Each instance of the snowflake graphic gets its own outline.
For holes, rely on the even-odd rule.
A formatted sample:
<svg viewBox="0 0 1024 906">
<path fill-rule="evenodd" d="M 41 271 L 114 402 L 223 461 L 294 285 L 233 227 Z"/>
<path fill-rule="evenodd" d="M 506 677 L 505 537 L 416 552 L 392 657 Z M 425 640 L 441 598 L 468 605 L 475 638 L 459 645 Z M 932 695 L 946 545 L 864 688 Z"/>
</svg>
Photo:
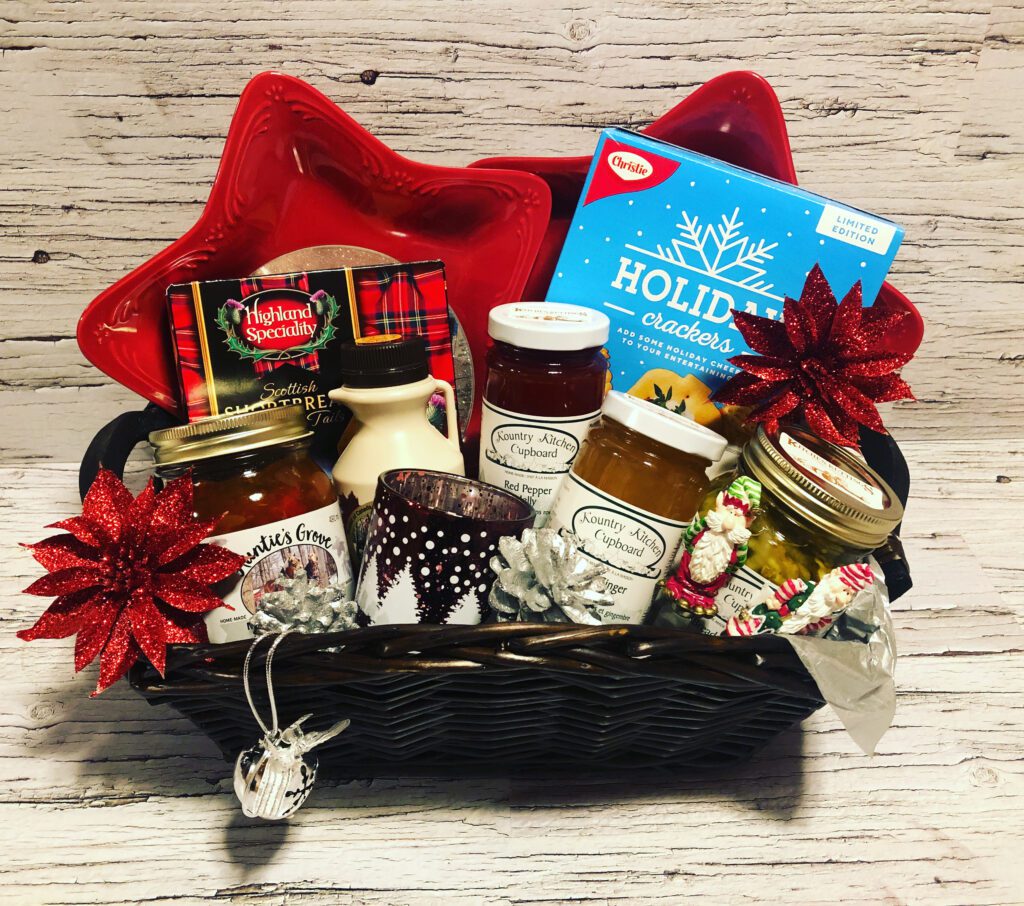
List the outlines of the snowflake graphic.
<svg viewBox="0 0 1024 906">
<path fill-rule="evenodd" d="M 773 260 L 772 251 L 778 246 L 777 242 L 767 242 L 762 238 L 756 240 L 741 233 L 740 209 L 736 207 L 730 217 L 722 213 L 720 224 L 702 223 L 697 215 L 691 217 L 685 210 L 680 212 L 682 222 L 675 224 L 680 232 L 667 247 L 658 243 L 653 251 L 632 245 L 625 246 L 636 252 L 713 278 L 781 302 L 783 296 L 772 293 L 774 284 L 763 279 L 768 274 L 764 263 Z"/>
</svg>

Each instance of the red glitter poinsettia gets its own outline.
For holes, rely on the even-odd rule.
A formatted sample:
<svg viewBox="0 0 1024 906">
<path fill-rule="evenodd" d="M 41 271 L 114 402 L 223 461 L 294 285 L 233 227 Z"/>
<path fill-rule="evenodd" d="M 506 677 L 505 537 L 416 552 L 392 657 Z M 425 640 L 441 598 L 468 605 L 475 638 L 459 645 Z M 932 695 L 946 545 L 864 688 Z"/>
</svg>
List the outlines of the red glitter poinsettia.
<svg viewBox="0 0 1024 906">
<path fill-rule="evenodd" d="M 857 281 L 839 304 L 819 266 L 815 265 L 808 275 L 800 299 L 785 298 L 782 322 L 734 310 L 734 322 L 750 348 L 761 355 L 737 355 L 728 360 L 742 371 L 729 379 L 712 398 L 717 402 L 754 407 L 747 419 L 764 424 L 767 430 L 775 430 L 782 418 L 803 415 L 810 428 L 824 439 L 843 446 L 858 447 L 860 425 L 887 434 L 875 403 L 914 398 L 909 385 L 896 373 L 913 355 L 880 351 L 879 340 L 906 316 L 906 312 L 890 312 L 877 307 L 863 308 L 861 283 Z"/>
<path fill-rule="evenodd" d="M 217 520 L 201 521 L 194 518 L 192 481 L 189 473 L 170 482 L 158 493 L 151 480 L 135 499 L 114 473 L 102 468 L 84 500 L 82 515 L 47 526 L 67 531 L 34 544 L 24 545 L 49 572 L 26 589 L 27 594 L 57 597 L 32 628 L 18 632 L 18 637 L 27 641 L 43 638 L 64 638 L 77 633 L 75 652 L 76 672 L 100 656 L 99 679 L 94 696 L 116 682 L 143 655 L 163 676 L 167 644 L 188 644 L 208 641 L 202 615 L 223 603 L 208 587 L 240 569 L 245 558 L 218 545 L 200 543 L 212 532 Z"/>
</svg>

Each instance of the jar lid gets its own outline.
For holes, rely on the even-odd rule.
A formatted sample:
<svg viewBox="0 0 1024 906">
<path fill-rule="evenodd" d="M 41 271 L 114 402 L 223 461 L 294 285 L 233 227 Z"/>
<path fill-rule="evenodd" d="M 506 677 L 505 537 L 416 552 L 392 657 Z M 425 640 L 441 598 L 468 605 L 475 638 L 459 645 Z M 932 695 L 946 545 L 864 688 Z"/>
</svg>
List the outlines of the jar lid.
<svg viewBox="0 0 1024 906">
<path fill-rule="evenodd" d="M 685 416 L 674 414 L 645 400 L 617 391 L 610 391 L 606 396 L 601 413 L 630 429 L 683 452 L 698 456 L 713 463 L 720 459 L 729 443 L 725 438 Z"/>
<path fill-rule="evenodd" d="M 243 452 L 308 437 L 312 434 L 307 424 L 304 406 L 300 403 L 290 403 L 279 407 L 255 410 L 234 415 L 219 415 L 201 419 L 185 425 L 155 431 L 149 434 L 148 438 L 155 451 L 156 466 L 176 464 Z"/>
<path fill-rule="evenodd" d="M 741 454 L 744 470 L 761 483 L 766 491 L 813 526 L 832 535 L 844 544 L 862 550 L 871 550 L 881 545 L 903 519 L 903 506 L 891 488 L 876 472 L 847 450 L 823 440 L 805 429 L 788 426 L 769 433 L 761 426 Z"/>
<path fill-rule="evenodd" d="M 491 338 L 527 349 L 554 351 L 575 351 L 602 346 L 608 341 L 610 327 L 609 318 L 601 312 L 581 306 L 549 302 L 518 302 L 498 305 L 489 312 L 488 331 Z"/>
<path fill-rule="evenodd" d="M 338 371 L 343 385 L 356 388 L 382 388 L 418 382 L 429 376 L 429 363 L 424 339 L 416 334 L 404 338 L 389 335 L 385 337 L 372 337 L 340 344 L 338 350 L 340 365 Z"/>
</svg>

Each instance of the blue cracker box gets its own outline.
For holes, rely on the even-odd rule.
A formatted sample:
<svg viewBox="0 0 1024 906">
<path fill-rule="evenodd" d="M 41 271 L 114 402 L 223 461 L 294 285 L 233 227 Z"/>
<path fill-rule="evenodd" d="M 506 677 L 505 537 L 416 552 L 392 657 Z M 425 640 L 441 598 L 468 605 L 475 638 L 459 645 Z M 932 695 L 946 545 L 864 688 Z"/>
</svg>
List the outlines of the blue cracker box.
<svg viewBox="0 0 1024 906">
<path fill-rule="evenodd" d="M 903 230 L 895 224 L 787 184 L 663 142 L 620 129 L 603 132 L 546 298 L 552 301 L 578 304 L 604 311 L 612 321 L 608 348 L 613 387 L 689 416 L 732 437 L 736 430 L 730 407 L 723 412 L 710 401 L 710 395 L 738 370 L 726 360 L 751 351 L 732 322 L 733 308 L 779 320 L 785 296 L 799 298 L 806 276 L 816 261 L 839 299 L 860 279 L 865 305 L 874 301 L 903 237 Z"/>
</svg>

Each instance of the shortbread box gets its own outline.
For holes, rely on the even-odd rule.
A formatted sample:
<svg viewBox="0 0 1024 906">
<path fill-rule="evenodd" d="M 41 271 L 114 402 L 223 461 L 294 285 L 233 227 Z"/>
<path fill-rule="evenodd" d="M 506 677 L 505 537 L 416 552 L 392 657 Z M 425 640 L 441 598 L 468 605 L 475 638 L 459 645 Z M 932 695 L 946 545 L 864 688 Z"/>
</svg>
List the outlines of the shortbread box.
<svg viewBox="0 0 1024 906">
<path fill-rule="evenodd" d="M 341 383 L 341 343 L 384 335 L 423 336 L 433 376 L 451 382 L 455 379 L 444 270 L 441 261 L 426 261 L 177 284 L 167 290 L 176 361 L 189 420 L 299 403 L 305 406 L 307 422 L 314 434 L 313 457 L 329 467 L 337 457 L 338 444 L 351 413 L 330 401 L 327 393 Z"/>
<path fill-rule="evenodd" d="M 874 301 L 901 241 L 904 230 L 889 221 L 742 168 L 622 129 L 603 132 L 547 296 L 551 301 L 588 306 L 603 311 L 612 321 L 608 346 L 613 386 L 731 435 L 730 425 L 709 397 L 736 369 L 727 359 L 751 351 L 731 321 L 733 308 L 780 320 L 786 295 L 797 299 L 809 270 L 818 262 L 840 299 L 856 281 L 861 281 L 865 305 Z"/>
</svg>

